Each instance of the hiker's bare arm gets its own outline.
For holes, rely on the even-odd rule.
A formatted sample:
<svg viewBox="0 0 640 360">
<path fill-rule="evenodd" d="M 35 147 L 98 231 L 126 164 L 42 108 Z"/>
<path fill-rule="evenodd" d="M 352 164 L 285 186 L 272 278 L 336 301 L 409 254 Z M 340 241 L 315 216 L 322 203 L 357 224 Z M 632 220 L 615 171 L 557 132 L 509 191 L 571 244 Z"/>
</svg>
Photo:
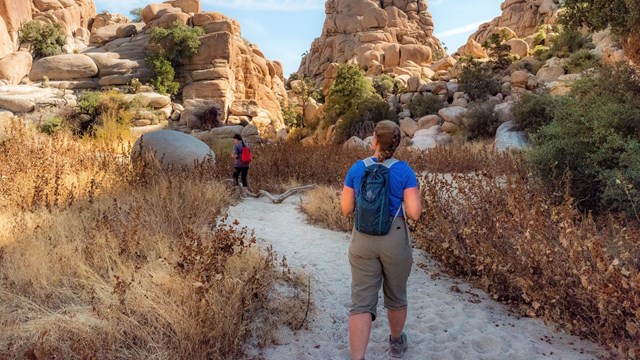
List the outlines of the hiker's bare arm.
<svg viewBox="0 0 640 360">
<path fill-rule="evenodd" d="M 355 208 L 355 194 L 354 189 L 344 185 L 341 197 L 341 205 L 342 213 L 346 216 L 352 214 Z"/>
<path fill-rule="evenodd" d="M 413 220 L 417 220 L 421 214 L 422 208 L 419 189 L 416 187 L 411 188 L 404 189 L 405 216 Z"/>
</svg>

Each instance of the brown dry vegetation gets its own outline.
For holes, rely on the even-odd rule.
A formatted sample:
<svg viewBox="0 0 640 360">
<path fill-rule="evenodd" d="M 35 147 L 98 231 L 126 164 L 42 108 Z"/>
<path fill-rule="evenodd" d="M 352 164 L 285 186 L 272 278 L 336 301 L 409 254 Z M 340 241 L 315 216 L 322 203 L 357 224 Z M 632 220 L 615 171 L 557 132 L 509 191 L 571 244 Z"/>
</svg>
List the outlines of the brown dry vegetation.
<svg viewBox="0 0 640 360">
<path fill-rule="evenodd" d="M 321 186 L 307 192 L 301 203 L 301 210 L 306 214 L 308 219 L 311 223 L 326 227 L 332 230 L 347 232 L 353 230 L 353 217 L 346 217 L 342 214 L 340 206 L 340 191 L 334 187 L 325 186 Z"/>
<path fill-rule="evenodd" d="M 63 132 L 49 138 L 16 124 L 11 139 L 0 144 L 0 358 L 118 358 L 197 359 L 241 357 L 245 343 L 264 344 L 270 340 L 270 331 L 278 324 L 300 325 L 306 308 L 306 299 L 293 291 L 274 291 L 275 287 L 295 289 L 297 277 L 281 266 L 273 251 L 256 249 L 254 235 L 225 222 L 222 215 L 230 202 L 227 188 L 201 172 L 188 175 L 139 177 L 126 160 L 90 141 L 78 141 Z"/>
<path fill-rule="evenodd" d="M 543 318 L 570 332 L 590 339 L 618 351 L 618 356 L 634 359 L 640 355 L 640 228 L 637 222 L 612 215 L 596 219 L 577 211 L 571 199 L 563 195 L 567 189 L 547 189 L 530 174 L 525 163 L 518 154 L 497 154 L 487 145 L 456 146 L 438 148 L 426 153 L 399 152 L 398 157 L 406 159 L 417 172 L 426 173 L 421 178 L 421 190 L 425 208 L 419 221 L 411 224 L 416 245 L 429 253 L 454 275 L 464 278 L 488 292 L 496 299 L 508 303 L 522 315 Z M 330 228 L 339 214 L 337 195 L 339 187 L 335 186 L 310 195 L 302 208 L 312 221 L 323 222 Z M 325 168 L 343 170 L 339 174 L 343 177 L 350 164 L 340 166 L 336 163 Z M 302 159 L 306 156 L 303 148 L 295 155 Z M 343 151 L 345 158 L 353 158 L 352 154 Z"/>
</svg>

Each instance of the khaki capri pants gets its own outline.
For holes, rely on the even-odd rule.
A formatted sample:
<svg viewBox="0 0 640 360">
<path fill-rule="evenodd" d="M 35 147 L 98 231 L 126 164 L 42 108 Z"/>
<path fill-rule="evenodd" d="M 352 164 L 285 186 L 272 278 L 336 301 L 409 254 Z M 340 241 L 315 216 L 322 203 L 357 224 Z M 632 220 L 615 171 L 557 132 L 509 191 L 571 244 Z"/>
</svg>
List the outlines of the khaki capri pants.
<svg viewBox="0 0 640 360">
<path fill-rule="evenodd" d="M 413 261 L 409 236 L 404 219 L 399 217 L 394 220 L 389 234 L 382 236 L 374 236 L 361 233 L 354 229 L 349 250 L 349 260 L 351 265 L 352 279 L 351 289 L 352 305 L 350 311 L 350 315 L 366 313 L 371 313 L 373 321 L 377 316 L 378 294 L 381 286 L 383 287 L 384 299 L 384 307 L 393 310 L 399 310 L 407 307 L 407 296 L 406 285 L 411 269 Z"/>
</svg>

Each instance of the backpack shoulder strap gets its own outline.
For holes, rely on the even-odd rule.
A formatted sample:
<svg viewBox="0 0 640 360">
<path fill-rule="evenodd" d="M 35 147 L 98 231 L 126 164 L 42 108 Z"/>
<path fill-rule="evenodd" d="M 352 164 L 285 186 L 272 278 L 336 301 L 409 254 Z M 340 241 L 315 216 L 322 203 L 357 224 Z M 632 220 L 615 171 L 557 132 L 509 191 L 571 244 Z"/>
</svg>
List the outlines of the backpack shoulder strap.
<svg viewBox="0 0 640 360">
<path fill-rule="evenodd" d="M 372 159 L 368 157 L 369 158 L 366 158 L 362 160 L 364 163 L 366 167 L 368 167 L 372 165 L 376 164 Z"/>
<path fill-rule="evenodd" d="M 390 168 L 395 164 L 399 162 L 398 160 L 392 157 L 384 161 L 382 164 L 388 168 Z"/>
</svg>

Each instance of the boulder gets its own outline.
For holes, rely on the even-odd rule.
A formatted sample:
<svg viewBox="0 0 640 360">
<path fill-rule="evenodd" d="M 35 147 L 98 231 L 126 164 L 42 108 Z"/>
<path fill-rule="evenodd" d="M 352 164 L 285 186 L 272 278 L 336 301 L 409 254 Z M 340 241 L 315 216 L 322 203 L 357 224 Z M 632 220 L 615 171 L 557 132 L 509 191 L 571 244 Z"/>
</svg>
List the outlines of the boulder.
<svg viewBox="0 0 640 360">
<path fill-rule="evenodd" d="M 133 161 L 138 161 L 153 158 L 159 162 L 160 166 L 164 169 L 180 169 L 185 168 L 192 169 L 196 163 L 210 162 L 215 163 L 215 155 L 208 145 L 195 137 L 177 131 L 167 130 L 161 130 L 146 134 L 136 141 L 132 150 L 131 157 Z"/>
<path fill-rule="evenodd" d="M 18 85 L 24 77 L 31 71 L 32 63 L 32 57 L 30 53 L 22 51 L 13 53 L 0 59 L 0 80 L 4 80 L 8 85 Z"/>
<path fill-rule="evenodd" d="M 545 65 L 537 72 L 536 77 L 540 83 L 547 83 L 557 81 L 559 77 L 565 74 L 565 71 L 563 67 L 558 65 Z"/>
<path fill-rule="evenodd" d="M 245 116 L 254 117 L 258 116 L 258 105 L 257 101 L 253 100 L 235 100 L 231 106 L 230 114 L 237 116 Z"/>
<path fill-rule="evenodd" d="M 496 133 L 495 143 L 495 147 L 496 151 L 501 152 L 509 150 L 521 150 L 529 146 L 530 142 L 526 133 L 516 129 L 515 125 L 512 121 L 508 121 L 499 126 Z"/>
<path fill-rule="evenodd" d="M 195 14 L 200 13 L 201 8 L 200 4 L 200 0 L 174 0 L 170 2 L 173 7 L 179 8 L 185 13 L 190 14 L 188 13 L 193 13 Z"/>
<path fill-rule="evenodd" d="M 225 138 L 229 139 L 233 138 L 237 134 L 242 134 L 244 127 L 240 125 L 233 125 L 231 126 L 225 126 L 212 129 L 208 132 L 208 135 L 215 138 Z"/>
<path fill-rule="evenodd" d="M 482 46 L 482 45 L 473 39 L 470 38 L 465 45 L 458 49 L 458 54 L 462 56 L 466 56 L 477 59 L 485 59 L 489 57 L 486 51 Z"/>
<path fill-rule="evenodd" d="M 156 19 L 157 13 L 164 9 L 172 8 L 172 5 L 167 3 L 154 3 L 146 6 L 141 12 L 141 17 L 143 22 L 147 24 Z"/>
<path fill-rule="evenodd" d="M 431 66 L 431 69 L 436 72 L 445 70 L 445 71 L 450 69 L 456 65 L 457 64 L 457 60 L 451 56 L 448 56 L 440 60 Z"/>
<path fill-rule="evenodd" d="M 9 34 L 9 31 L 5 22 L 3 18 L 0 15 L 0 58 L 3 58 L 8 55 L 14 52 L 14 46 L 13 41 Z"/>
<path fill-rule="evenodd" d="M 353 136 L 348 140 L 344 143 L 344 147 L 348 149 L 366 148 L 368 146 L 367 145 L 363 140 L 356 136 Z"/>
<path fill-rule="evenodd" d="M 419 130 L 426 129 L 428 129 L 434 126 L 441 125 L 443 122 L 442 118 L 441 118 L 437 115 L 428 115 L 419 119 L 417 123 L 418 127 Z"/>
<path fill-rule="evenodd" d="M 71 54 L 67 55 L 60 55 L 43 58 L 35 62 L 29 74 L 29 79 L 33 81 L 38 81 L 46 77 L 50 80 L 69 80 L 81 78 L 90 78 L 98 75 L 98 68 L 93 60 L 87 56 L 82 54 Z"/>
<path fill-rule="evenodd" d="M 407 136 L 412 137 L 413 137 L 415 133 L 419 130 L 418 123 L 414 120 L 410 118 L 405 118 L 401 120 L 400 121 L 400 128 Z"/>
<path fill-rule="evenodd" d="M 90 30 L 94 31 L 103 27 L 111 25 L 122 24 L 126 24 L 130 23 L 130 19 L 126 16 L 116 13 L 110 13 L 102 13 L 95 16 L 91 24 Z"/>
<path fill-rule="evenodd" d="M 154 109 L 160 109 L 165 107 L 171 104 L 171 98 L 168 96 L 156 93 L 150 92 L 142 92 L 144 93 L 132 94 L 127 95 L 127 99 L 130 101 L 136 98 L 140 99 L 141 105 L 146 107 L 150 107 Z"/>
<path fill-rule="evenodd" d="M 514 119 L 513 110 L 513 106 L 514 106 L 513 102 L 504 102 L 497 104 L 494 108 L 494 112 L 498 118 L 500 122 L 504 123 L 506 122 L 513 121 Z"/>
<path fill-rule="evenodd" d="M 512 55 L 516 55 L 520 58 L 523 58 L 527 56 L 529 52 L 529 45 L 525 40 L 516 38 L 514 39 L 508 40 L 505 44 L 510 46 L 511 48 L 510 52 Z"/>
<path fill-rule="evenodd" d="M 455 106 L 441 109 L 437 114 L 445 121 L 456 125 L 459 127 L 463 127 L 463 119 L 468 109 L 461 107 Z"/>
</svg>

